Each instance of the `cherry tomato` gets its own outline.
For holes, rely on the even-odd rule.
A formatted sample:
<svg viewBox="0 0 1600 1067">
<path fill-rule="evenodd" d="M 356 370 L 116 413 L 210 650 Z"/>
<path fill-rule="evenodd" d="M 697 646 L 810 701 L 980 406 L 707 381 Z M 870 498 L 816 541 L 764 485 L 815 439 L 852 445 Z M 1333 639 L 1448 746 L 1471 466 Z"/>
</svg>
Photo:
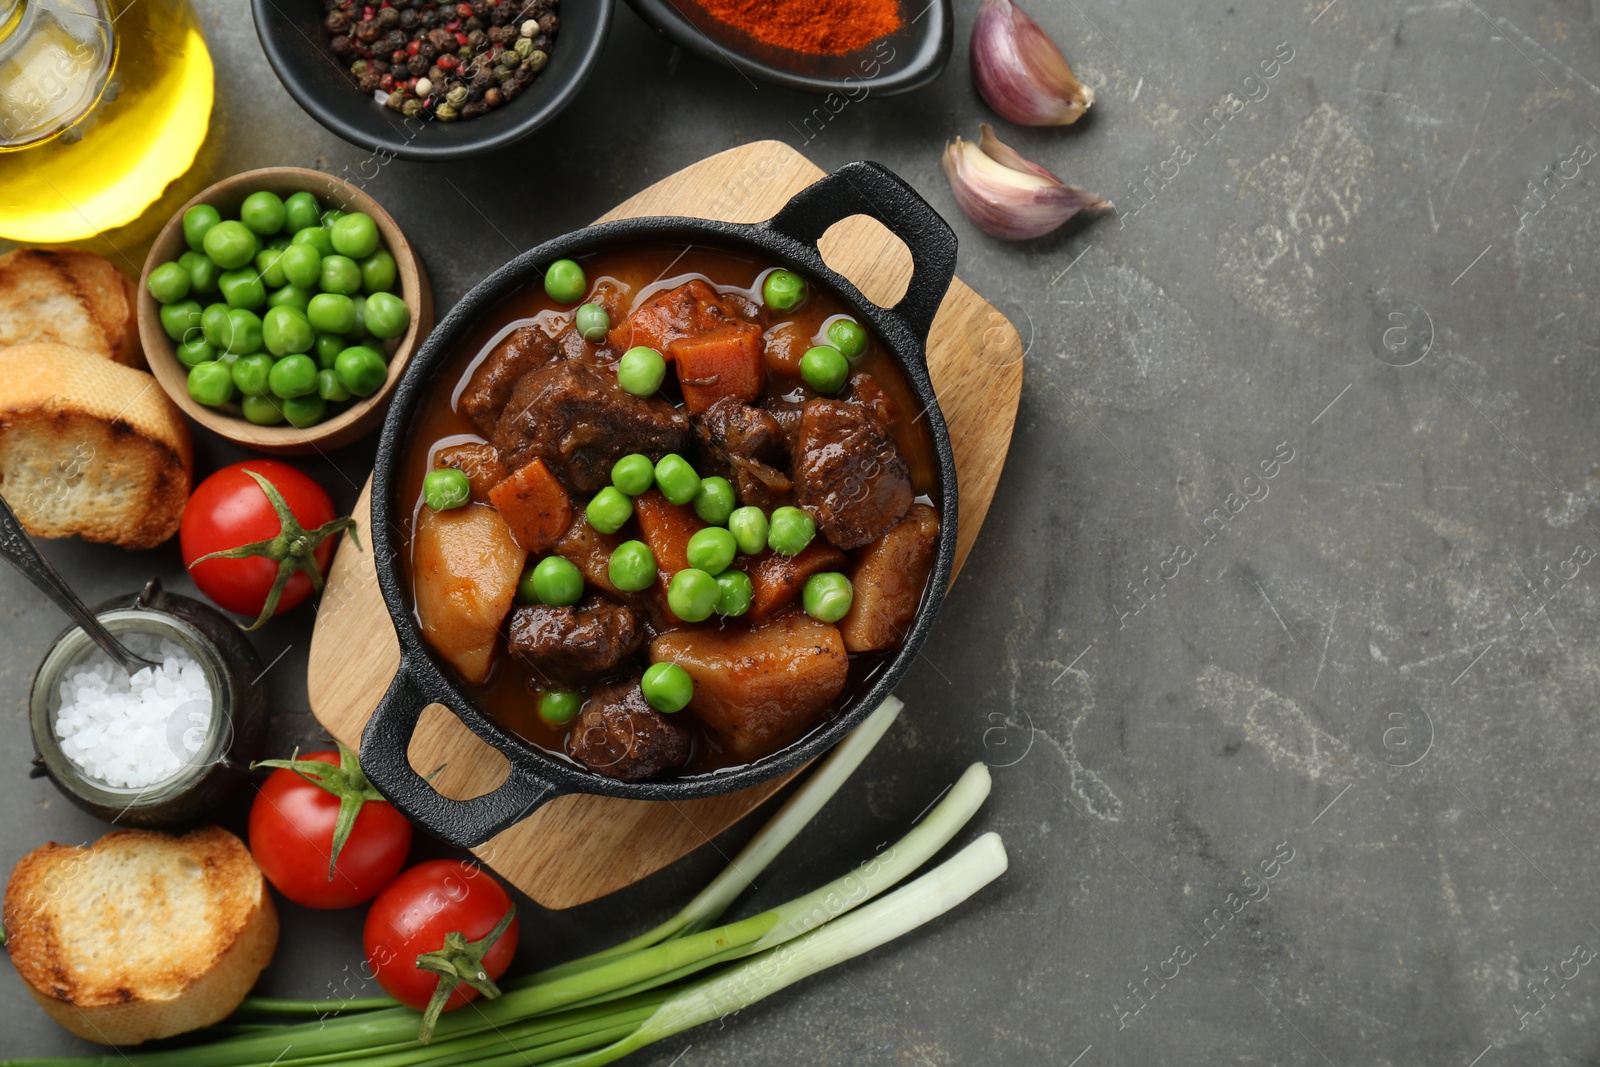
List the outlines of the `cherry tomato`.
<svg viewBox="0 0 1600 1067">
<path fill-rule="evenodd" d="M 458 933 L 470 943 L 487 937 L 513 907 L 510 897 L 498 881 L 477 865 L 459 860 L 442 859 L 425 862 L 405 871 L 375 900 L 368 913 L 363 937 L 368 963 L 386 993 L 415 1010 L 424 1010 L 438 987 L 440 976 L 416 967 L 417 956 L 444 949 L 447 934 Z M 481 967 L 491 981 L 502 976 L 516 953 L 519 926 L 514 918 L 504 934 L 484 951 Z M 478 990 L 465 983 L 458 985 L 444 1004 L 445 1011 L 460 1007 L 478 996 Z"/>
<path fill-rule="evenodd" d="M 355 765 L 353 755 L 330 750 L 299 755 L 300 771 L 315 773 L 310 764 L 327 764 L 345 771 L 330 771 L 325 781 L 360 794 L 362 801 L 347 839 L 342 844 L 330 878 L 330 863 L 341 797 L 284 766 L 269 775 L 252 804 L 249 820 L 249 842 L 252 854 L 267 879 L 287 898 L 306 907 L 322 909 L 344 908 L 370 900 L 393 881 L 404 865 L 411 843 L 412 827 L 403 815 L 375 792 L 357 769 L 352 777 L 347 769 Z"/>
<path fill-rule="evenodd" d="M 181 555 L 198 588 L 223 609 L 242 614 L 260 616 L 257 622 L 302 603 L 313 593 L 313 581 L 300 567 L 307 561 L 323 574 L 332 555 L 335 529 L 326 529 L 320 537 L 308 536 L 337 519 L 329 494 L 314 479 L 285 463 L 268 459 L 252 459 L 224 467 L 205 479 L 191 494 L 180 523 Z M 271 549 L 266 544 L 286 530 L 293 536 L 301 531 L 308 535 L 301 543 Z M 281 513 L 252 474 L 272 483 L 287 509 Z M 235 551 L 250 544 L 261 551 L 238 558 L 201 558 L 213 553 Z M 273 604 L 273 590 L 280 590 Z"/>
</svg>

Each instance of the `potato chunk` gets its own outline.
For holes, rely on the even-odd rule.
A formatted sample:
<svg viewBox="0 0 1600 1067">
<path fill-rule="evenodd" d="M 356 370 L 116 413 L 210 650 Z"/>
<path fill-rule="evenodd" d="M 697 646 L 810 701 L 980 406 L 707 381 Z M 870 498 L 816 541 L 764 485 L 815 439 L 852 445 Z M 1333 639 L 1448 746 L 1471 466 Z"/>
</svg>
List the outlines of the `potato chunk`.
<svg viewBox="0 0 1600 1067">
<path fill-rule="evenodd" d="M 734 755 L 747 761 L 765 756 L 790 743 L 817 724 L 845 688 L 849 662 L 838 628 L 795 612 L 754 628 L 684 629 L 663 634 L 651 641 L 651 661 L 675 662 L 690 674 L 696 688 L 688 709 L 721 735 Z"/>
<path fill-rule="evenodd" d="M 914 619 L 937 553 L 940 524 L 938 513 L 925 503 L 913 504 L 904 519 L 876 541 L 857 552 L 850 576 L 855 593 L 851 609 L 839 624 L 846 649 L 851 652 L 880 651 L 895 647 L 902 641 Z"/>
<path fill-rule="evenodd" d="M 411 556 L 413 587 L 421 629 L 427 641 L 471 684 L 487 679 L 500 625 L 512 607 L 516 588 L 528 554 L 516 544 L 506 523 L 492 506 L 471 504 L 439 513 L 425 507 L 419 512 Z"/>
</svg>

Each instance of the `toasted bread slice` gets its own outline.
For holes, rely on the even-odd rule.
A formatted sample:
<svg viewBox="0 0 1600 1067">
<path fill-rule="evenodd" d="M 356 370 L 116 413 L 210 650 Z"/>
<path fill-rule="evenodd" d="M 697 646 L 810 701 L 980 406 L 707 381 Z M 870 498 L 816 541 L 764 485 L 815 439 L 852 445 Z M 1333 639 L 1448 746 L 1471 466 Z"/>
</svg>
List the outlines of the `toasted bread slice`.
<svg viewBox="0 0 1600 1067">
<path fill-rule="evenodd" d="M 192 443 L 186 420 L 151 375 L 62 344 L 24 344 L 0 349 L 0 493 L 35 537 L 72 537 L 145 549 L 162 543 L 177 531 L 192 477 Z"/>
<path fill-rule="evenodd" d="M 38 341 L 68 344 L 136 368 L 145 365 L 137 330 L 135 283 L 113 263 L 93 253 L 71 249 L 51 250 L 22 247 L 0 257 L 0 347 Z"/>
<path fill-rule="evenodd" d="M 231 833 L 212 826 L 178 837 L 142 830 L 115 830 L 88 847 L 47 844 L 26 855 L 13 869 L 5 893 L 4 920 L 12 962 L 36 1001 L 61 1025 L 84 1040 L 125 1046 L 217 1023 L 236 1009 L 272 956 L 278 938 L 278 920 L 266 883 L 245 845 Z"/>
</svg>

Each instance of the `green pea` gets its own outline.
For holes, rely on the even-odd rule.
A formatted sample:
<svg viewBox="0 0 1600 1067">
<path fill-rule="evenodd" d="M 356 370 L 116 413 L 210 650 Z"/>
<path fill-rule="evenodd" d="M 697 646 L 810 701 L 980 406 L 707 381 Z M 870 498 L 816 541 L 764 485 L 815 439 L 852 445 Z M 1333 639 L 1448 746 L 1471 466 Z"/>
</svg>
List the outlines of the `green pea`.
<svg viewBox="0 0 1600 1067">
<path fill-rule="evenodd" d="M 190 330 L 201 325 L 202 316 L 201 305 L 196 301 L 191 299 L 163 305 L 159 308 L 159 318 L 164 331 L 174 341 L 183 341 Z"/>
<path fill-rule="evenodd" d="M 229 316 L 232 342 L 230 346 L 233 350 L 242 353 L 259 352 L 263 345 L 264 333 L 262 320 L 252 311 L 242 308 L 234 308 L 229 311 Z"/>
<path fill-rule="evenodd" d="M 767 515 L 757 506 L 743 506 L 730 513 L 727 524 L 741 553 L 751 555 L 761 552 L 767 545 L 769 526 Z"/>
<path fill-rule="evenodd" d="M 713 576 L 705 571 L 691 567 L 677 572 L 672 578 L 668 591 L 668 607 L 674 615 L 686 622 L 697 622 L 706 619 L 713 613 L 719 593 L 719 588 Z"/>
<path fill-rule="evenodd" d="M 159 303 L 164 305 L 184 300 L 188 297 L 192 286 L 192 282 L 188 272 L 178 262 L 166 262 L 151 271 L 146 281 L 147 288 L 153 298 Z"/>
<path fill-rule="evenodd" d="M 353 394 L 359 396 L 369 396 L 381 389 L 387 377 L 387 364 L 382 355 L 372 348 L 365 346 L 353 346 L 343 349 L 336 358 L 334 368 L 342 384 Z"/>
<path fill-rule="evenodd" d="M 253 424 L 267 426 L 281 424 L 285 418 L 281 402 L 277 397 L 269 396 L 247 396 L 242 398 L 241 405 L 245 419 Z"/>
<path fill-rule="evenodd" d="M 802 604 L 806 613 L 821 622 L 834 623 L 842 619 L 849 611 L 853 600 L 853 586 L 844 574 L 836 572 L 822 572 L 808 577 L 802 593 Z"/>
<path fill-rule="evenodd" d="M 727 479 L 720 477 L 703 478 L 694 501 L 695 512 L 702 520 L 715 526 L 725 526 L 735 507 L 736 499 L 732 485 Z"/>
<path fill-rule="evenodd" d="M 285 203 L 275 194 L 266 190 L 258 190 L 245 198 L 239 209 L 240 221 L 255 234 L 265 236 L 274 234 L 284 227 L 286 219 Z"/>
<path fill-rule="evenodd" d="M 626 523 L 633 513 L 632 499 L 613 486 L 605 486 L 590 501 L 586 507 L 585 514 L 590 526 L 604 534 L 614 534 Z"/>
<path fill-rule="evenodd" d="M 361 272 L 354 260 L 339 254 L 323 255 L 320 266 L 320 286 L 326 293 L 353 294 L 358 292 L 361 286 Z"/>
<path fill-rule="evenodd" d="M 741 571 L 730 569 L 718 575 L 716 579 L 720 591 L 715 609 L 717 614 L 728 617 L 738 617 L 747 613 L 753 601 L 753 585 L 748 575 Z"/>
<path fill-rule="evenodd" d="M 377 225 L 369 215 L 361 212 L 354 212 L 337 218 L 330 228 L 330 235 L 336 252 L 357 260 L 370 256 L 376 251 L 380 243 L 380 235 Z"/>
<path fill-rule="evenodd" d="M 256 272 L 266 288 L 277 289 L 285 285 L 287 280 L 281 265 L 281 251 L 266 248 L 257 253 L 255 260 Z"/>
<path fill-rule="evenodd" d="M 189 274 L 192 292 L 201 295 L 208 295 L 216 292 L 221 271 L 204 253 L 191 250 L 183 253 L 176 262 Z"/>
<path fill-rule="evenodd" d="M 425 506 L 435 511 L 447 511 L 464 506 L 471 501 L 471 483 L 466 474 L 455 468 L 445 467 L 429 471 L 423 481 L 423 494 Z"/>
<path fill-rule="evenodd" d="M 816 528 L 814 520 L 804 512 L 794 506 L 782 506 L 771 514 L 768 545 L 774 552 L 790 556 L 796 555 L 805 549 L 815 536 Z"/>
<path fill-rule="evenodd" d="M 265 301 L 266 291 L 260 276 L 252 267 L 224 271 L 219 280 L 219 288 L 222 296 L 230 307 L 241 308 L 259 308 Z"/>
<path fill-rule="evenodd" d="M 234 385 L 241 394 L 247 397 L 267 395 L 270 391 L 269 380 L 274 364 L 273 357 L 266 353 L 256 353 L 239 357 L 232 365 L 231 372 Z"/>
<path fill-rule="evenodd" d="M 241 353 L 225 350 L 220 350 L 216 360 L 229 368 L 240 358 Z"/>
<path fill-rule="evenodd" d="M 191 369 L 201 363 L 213 361 L 217 358 L 217 349 L 206 341 L 202 335 L 193 337 L 178 344 L 175 350 L 176 357 L 183 366 Z"/>
<path fill-rule="evenodd" d="M 203 240 L 208 231 L 222 221 L 219 210 L 209 204 L 199 204 L 187 210 L 183 217 L 182 226 L 186 244 L 192 250 L 198 252 L 204 251 Z"/>
<path fill-rule="evenodd" d="M 280 267 L 286 280 L 290 283 L 305 289 L 311 289 L 317 286 L 320 280 L 322 254 L 311 244 L 292 244 L 284 251 L 277 262 Z"/>
<path fill-rule="evenodd" d="M 665 376 L 666 366 L 664 357 L 654 349 L 644 346 L 636 346 L 626 351 L 618 365 L 618 383 L 622 389 L 633 395 L 644 397 L 652 395 L 660 388 Z"/>
<path fill-rule="evenodd" d="M 834 395 L 844 386 L 849 374 L 849 362 L 841 351 L 831 346 L 817 346 L 809 349 L 802 357 L 800 363 L 802 378 L 815 391 L 824 395 Z"/>
<path fill-rule="evenodd" d="M 692 535 L 687 545 L 686 558 L 691 567 L 715 576 L 727 569 L 737 552 L 737 546 L 733 535 L 723 527 L 709 526 Z"/>
<path fill-rule="evenodd" d="M 350 330 L 344 333 L 348 344 L 363 340 L 370 336 L 365 321 L 367 296 L 361 295 L 355 295 L 350 298 L 355 307 L 356 317 L 355 323 Z"/>
<path fill-rule="evenodd" d="M 304 313 L 313 294 L 312 290 L 295 285 L 289 284 L 268 294 L 266 304 L 269 308 L 281 306 L 291 307 Z"/>
<path fill-rule="evenodd" d="M 314 348 L 316 357 L 321 368 L 331 371 L 334 367 L 337 357 L 348 345 L 343 337 L 338 335 L 319 332 L 316 337 Z"/>
<path fill-rule="evenodd" d="M 325 416 L 327 409 L 327 401 L 314 393 L 283 399 L 281 406 L 286 421 L 297 428 L 307 428 L 321 421 Z"/>
<path fill-rule="evenodd" d="M 367 330 L 375 337 L 386 341 L 403 335 L 411 322 L 409 310 L 402 298 L 386 292 L 378 292 L 366 297 L 362 320 Z"/>
<path fill-rule="evenodd" d="M 553 606 L 564 606 L 576 603 L 582 596 L 584 585 L 583 575 L 574 564 L 562 557 L 552 555 L 539 560 L 532 570 L 531 577 L 532 588 L 540 603 Z"/>
<path fill-rule="evenodd" d="M 635 453 L 623 457 L 614 464 L 611 473 L 612 484 L 620 491 L 630 496 L 638 496 L 650 488 L 654 483 L 654 465 L 647 456 Z"/>
<path fill-rule="evenodd" d="M 657 711 L 670 714 L 679 711 L 688 705 L 693 696 L 694 689 L 693 680 L 686 670 L 675 664 L 663 662 L 653 664 L 646 669 L 641 679 L 641 690 L 647 701 Z"/>
<path fill-rule="evenodd" d="M 320 224 L 296 231 L 291 240 L 291 245 L 309 245 L 315 248 L 321 257 L 333 255 L 334 251 L 328 229 Z"/>
<path fill-rule="evenodd" d="M 217 223 L 206 231 L 203 240 L 203 251 L 226 272 L 245 267 L 253 260 L 259 248 L 256 235 L 239 221 L 228 220 Z"/>
<path fill-rule="evenodd" d="M 621 591 L 636 592 L 649 588 L 657 577 L 657 566 L 652 550 L 642 541 L 630 540 L 622 543 L 613 551 L 608 563 L 608 576 L 612 585 Z"/>
<path fill-rule="evenodd" d="M 846 316 L 834 320 L 827 328 L 826 335 L 830 344 L 837 349 L 853 364 L 864 354 L 868 341 L 867 331 L 855 320 Z"/>
<path fill-rule="evenodd" d="M 364 293 L 388 292 L 394 289 L 398 281 L 398 269 L 395 259 L 389 251 L 381 248 L 359 261 L 362 278 L 362 289 Z"/>
<path fill-rule="evenodd" d="M 553 263 L 547 268 L 544 279 L 545 290 L 552 300 L 562 303 L 576 303 L 584 296 L 588 289 L 587 279 L 583 270 L 576 262 L 570 259 L 561 259 Z"/>
<path fill-rule="evenodd" d="M 574 314 L 574 324 L 581 337 L 592 343 L 599 343 L 604 341 L 610 329 L 610 318 L 608 312 L 598 304 L 586 303 L 577 308 Z"/>
<path fill-rule="evenodd" d="M 223 351 L 242 351 L 232 346 L 232 323 L 228 313 L 230 309 L 226 304 L 214 303 L 206 307 L 200 317 L 200 325 L 206 340 L 216 348 Z"/>
<path fill-rule="evenodd" d="M 781 312 L 791 311 L 805 300 L 807 292 L 807 284 L 801 276 L 785 269 L 776 269 L 769 273 L 763 281 L 762 291 L 764 303 L 768 308 Z"/>
<path fill-rule="evenodd" d="M 553 726 L 561 726 L 575 718 L 581 709 L 584 700 L 580 693 L 569 690 L 549 690 L 542 693 L 537 703 L 537 713 L 542 720 Z"/>
<path fill-rule="evenodd" d="M 286 216 L 285 228 L 292 233 L 296 233 L 307 228 L 320 226 L 321 207 L 315 195 L 308 191 L 303 190 L 291 194 L 284 202 Z"/>
<path fill-rule="evenodd" d="M 351 394 L 343 385 L 338 378 L 336 372 L 331 369 L 320 369 L 317 376 L 317 395 L 328 402 L 340 402 L 350 399 Z"/>
<path fill-rule="evenodd" d="M 689 463 L 677 453 L 669 453 L 655 465 L 655 479 L 657 485 L 668 502 L 677 505 L 685 504 L 694 499 L 700 488 L 700 478 Z"/>
<path fill-rule="evenodd" d="M 262 321 L 263 339 L 267 349 L 274 357 L 310 352 L 315 342 L 315 333 L 305 314 L 290 306 L 280 306 L 269 309 Z"/>
<path fill-rule="evenodd" d="M 306 313 L 309 325 L 319 332 L 330 334 L 347 334 L 356 324 L 356 306 L 349 296 L 331 293 L 320 293 L 310 298 Z"/>
<path fill-rule="evenodd" d="M 318 368 L 313 358 L 303 354 L 293 354 L 285 356 L 272 365 L 269 377 L 270 390 L 277 397 L 286 399 L 310 395 L 316 392 Z"/>
<path fill-rule="evenodd" d="M 198 403 L 208 406 L 220 406 L 232 400 L 234 393 L 234 385 L 229 368 L 216 360 L 201 363 L 191 368 L 187 377 L 187 389 L 191 398 Z"/>
</svg>

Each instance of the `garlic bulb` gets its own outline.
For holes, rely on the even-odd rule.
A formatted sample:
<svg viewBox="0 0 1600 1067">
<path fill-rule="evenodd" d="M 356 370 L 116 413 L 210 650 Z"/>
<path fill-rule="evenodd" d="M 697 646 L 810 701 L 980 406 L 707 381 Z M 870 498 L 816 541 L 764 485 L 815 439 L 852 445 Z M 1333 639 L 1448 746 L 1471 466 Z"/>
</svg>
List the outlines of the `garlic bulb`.
<svg viewBox="0 0 1600 1067">
<path fill-rule="evenodd" d="M 1035 126 L 1071 124 L 1081 117 L 1095 99 L 1092 89 L 1079 83 L 1059 49 L 1044 30 L 1010 0 L 985 0 L 974 23 L 970 51 L 972 77 L 981 96 L 999 115 L 1019 124 Z"/>
<path fill-rule="evenodd" d="M 942 165 L 959 206 L 985 232 L 1004 239 L 1017 240 L 1040 236 L 1056 229 L 1081 210 L 1109 209 L 1111 203 L 1080 188 L 1066 184 L 1050 170 L 1028 160 L 998 140 L 989 124 L 980 124 L 981 138 L 977 145 L 959 138 L 946 146 Z"/>
</svg>

